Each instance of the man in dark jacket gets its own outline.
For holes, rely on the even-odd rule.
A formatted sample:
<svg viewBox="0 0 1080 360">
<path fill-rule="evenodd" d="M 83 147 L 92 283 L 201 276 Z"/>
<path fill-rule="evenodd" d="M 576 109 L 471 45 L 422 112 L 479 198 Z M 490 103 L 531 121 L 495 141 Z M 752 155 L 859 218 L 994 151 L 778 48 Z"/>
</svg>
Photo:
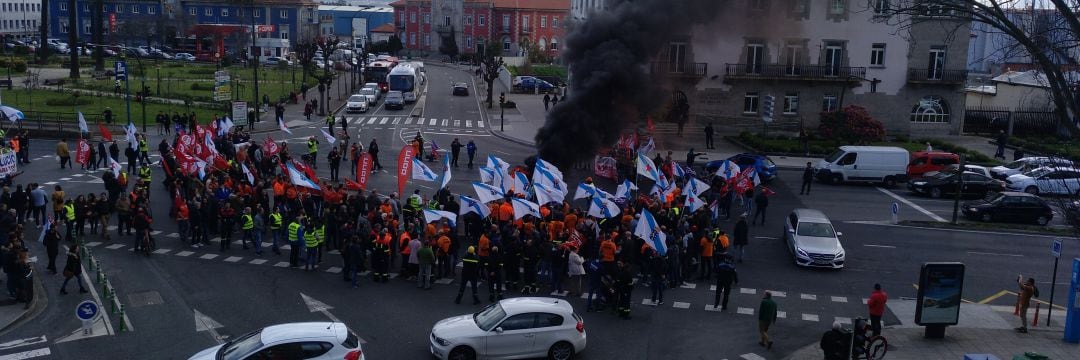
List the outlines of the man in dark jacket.
<svg viewBox="0 0 1080 360">
<path fill-rule="evenodd" d="M 748 227 L 745 215 L 740 215 L 739 219 L 734 228 L 733 234 L 734 234 L 734 251 L 737 261 L 742 264 L 746 245 L 748 245 Z"/>
<path fill-rule="evenodd" d="M 458 138 L 454 138 L 450 146 L 451 148 L 451 162 L 453 167 L 458 167 L 458 162 L 460 151 L 463 146 L 460 142 Z"/>
<path fill-rule="evenodd" d="M 615 278 L 615 285 L 618 299 L 617 306 L 617 312 L 620 317 L 624 319 L 630 319 L 630 308 L 632 301 L 631 299 L 633 287 L 633 275 L 628 264 L 622 260 L 617 262 L 618 269 Z"/>
<path fill-rule="evenodd" d="M 664 258 L 660 256 L 657 252 L 650 248 L 645 251 L 648 257 L 648 268 L 651 280 L 652 294 L 652 300 L 654 305 L 660 305 L 664 304 L 663 298 L 663 294 L 665 286 L 664 280 L 666 275 L 665 262 Z"/>
<path fill-rule="evenodd" d="M 800 191 L 800 195 L 804 194 L 809 195 L 814 174 L 814 170 L 811 162 L 807 162 L 802 177 L 802 183 Z"/>
<path fill-rule="evenodd" d="M 764 225 L 766 216 L 765 212 L 768 205 L 768 198 L 763 188 L 762 191 L 758 191 L 753 197 L 754 209 L 754 214 L 750 224 L 755 224 L 759 216 L 761 217 L 761 225 Z"/>
<path fill-rule="evenodd" d="M 716 292 L 714 302 L 714 309 L 719 307 L 721 311 L 726 310 L 731 290 L 732 283 L 738 285 L 738 278 L 735 265 L 730 255 L 723 254 L 717 266 L 717 275 Z"/>
<path fill-rule="evenodd" d="M 368 152 L 372 158 L 372 164 L 373 170 L 382 170 L 382 166 L 380 162 L 378 157 L 379 149 L 376 139 L 373 138 L 368 147 Z"/>
<path fill-rule="evenodd" d="M 820 341 L 820 346 L 824 353 L 825 360 L 839 360 L 850 359 L 849 353 L 851 336 L 849 333 L 843 330 L 840 322 L 834 322 L 831 330 L 826 332 L 822 337 Z"/>
<path fill-rule="evenodd" d="M 481 304 L 481 302 L 477 294 L 477 284 L 479 273 L 479 259 L 476 254 L 475 247 L 470 246 L 462 260 L 461 280 L 459 286 L 459 290 L 454 304 L 460 304 L 462 296 L 466 287 L 466 283 L 470 283 L 471 285 L 473 300 L 473 305 Z"/>
</svg>

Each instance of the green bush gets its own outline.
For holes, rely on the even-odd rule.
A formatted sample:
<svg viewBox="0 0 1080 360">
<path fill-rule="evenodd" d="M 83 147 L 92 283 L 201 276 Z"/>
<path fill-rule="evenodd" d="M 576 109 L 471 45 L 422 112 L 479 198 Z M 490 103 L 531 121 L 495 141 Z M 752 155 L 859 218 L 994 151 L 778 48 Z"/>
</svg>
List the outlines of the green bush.
<svg viewBox="0 0 1080 360">
<path fill-rule="evenodd" d="M 93 101 L 89 98 L 85 96 L 80 97 L 70 96 L 69 97 L 57 98 L 49 99 L 45 101 L 46 105 L 51 106 L 63 106 L 68 107 L 75 106 L 90 105 Z"/>
<path fill-rule="evenodd" d="M 197 67 L 199 68 L 195 68 L 185 71 L 189 74 L 200 75 L 213 75 L 217 70 L 213 68 L 205 67 Z"/>
<path fill-rule="evenodd" d="M 213 90 L 213 84 L 208 82 L 193 82 L 190 87 L 191 90 L 196 91 L 206 91 Z"/>
</svg>

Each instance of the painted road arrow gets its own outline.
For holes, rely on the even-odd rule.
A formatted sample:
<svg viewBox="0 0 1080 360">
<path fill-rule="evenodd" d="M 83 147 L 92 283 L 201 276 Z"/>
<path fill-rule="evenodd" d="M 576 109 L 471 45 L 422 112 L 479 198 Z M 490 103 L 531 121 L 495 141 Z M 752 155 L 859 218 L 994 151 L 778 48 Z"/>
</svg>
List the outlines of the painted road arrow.
<svg viewBox="0 0 1080 360">
<path fill-rule="evenodd" d="M 193 313 L 195 325 L 195 332 L 209 332 L 216 343 L 220 344 L 224 343 L 224 338 L 220 336 L 216 329 L 222 328 L 223 325 L 195 309 L 193 309 Z"/>
</svg>

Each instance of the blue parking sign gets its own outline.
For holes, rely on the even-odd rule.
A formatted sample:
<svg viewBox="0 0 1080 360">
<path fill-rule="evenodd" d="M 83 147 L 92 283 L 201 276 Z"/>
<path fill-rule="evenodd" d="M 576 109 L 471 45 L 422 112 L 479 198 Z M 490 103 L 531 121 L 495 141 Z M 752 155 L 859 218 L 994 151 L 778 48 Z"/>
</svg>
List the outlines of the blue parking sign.
<svg viewBox="0 0 1080 360">
<path fill-rule="evenodd" d="M 100 309 L 98 304 L 91 300 L 87 300 L 82 302 L 77 306 L 76 310 L 76 314 L 77 318 L 81 320 L 86 321 L 92 320 L 97 317 Z"/>
<path fill-rule="evenodd" d="M 127 72 L 127 67 L 125 61 L 118 61 L 115 63 L 115 67 L 114 71 L 116 80 L 126 80 Z"/>
</svg>

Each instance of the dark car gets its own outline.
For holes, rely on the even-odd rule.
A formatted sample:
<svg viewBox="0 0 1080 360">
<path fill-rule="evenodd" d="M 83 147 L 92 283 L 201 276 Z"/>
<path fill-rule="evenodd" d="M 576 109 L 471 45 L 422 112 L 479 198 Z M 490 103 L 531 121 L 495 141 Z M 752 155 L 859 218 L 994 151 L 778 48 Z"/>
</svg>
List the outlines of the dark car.
<svg viewBox="0 0 1080 360">
<path fill-rule="evenodd" d="M 913 180 L 908 182 L 907 187 L 911 192 L 922 195 L 928 195 L 934 198 L 939 198 L 945 195 L 956 195 L 959 183 L 957 174 L 948 172 L 937 172 L 930 175 Z M 989 193 L 1003 190 L 1002 182 L 979 174 L 971 172 L 966 172 L 961 175 L 963 180 L 963 187 L 961 191 L 961 196 L 976 197 L 983 198 Z"/>
<path fill-rule="evenodd" d="M 466 83 L 457 83 L 453 85 L 453 89 L 452 94 L 455 96 L 468 96 L 469 92 L 468 87 Z"/>
<path fill-rule="evenodd" d="M 777 168 L 775 163 L 765 155 L 761 155 L 749 153 L 742 153 L 730 157 L 726 159 L 731 161 L 738 165 L 740 169 L 746 169 L 753 167 L 756 169 L 758 176 L 762 182 L 768 182 L 775 178 L 777 174 Z M 722 164 L 724 160 L 716 160 L 706 163 L 705 167 L 708 173 L 715 172 Z"/>
<path fill-rule="evenodd" d="M 1034 222 L 1040 225 L 1046 225 L 1054 218 L 1053 210 L 1039 197 L 1031 194 L 1020 192 L 1002 192 L 985 199 L 962 203 L 962 211 L 966 217 L 987 222 Z"/>
</svg>

